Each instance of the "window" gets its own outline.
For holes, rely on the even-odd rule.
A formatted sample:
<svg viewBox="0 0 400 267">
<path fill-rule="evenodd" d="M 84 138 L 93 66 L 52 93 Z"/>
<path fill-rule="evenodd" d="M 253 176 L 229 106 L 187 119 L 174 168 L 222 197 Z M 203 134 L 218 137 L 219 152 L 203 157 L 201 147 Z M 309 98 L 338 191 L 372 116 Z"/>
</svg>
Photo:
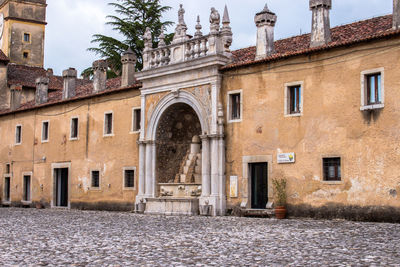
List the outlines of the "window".
<svg viewBox="0 0 400 267">
<path fill-rule="evenodd" d="M 23 52 L 23 57 L 24 59 L 28 59 L 29 57 L 29 52 Z"/>
<path fill-rule="evenodd" d="M 10 177 L 5 177 L 4 184 L 4 200 L 5 202 L 9 202 L 10 200 Z"/>
<path fill-rule="evenodd" d="M 91 187 L 94 188 L 99 188 L 100 186 L 100 172 L 97 170 L 95 170 L 91 172 Z"/>
<path fill-rule="evenodd" d="M 24 175 L 23 178 L 23 201 L 31 201 L 31 175 Z"/>
<path fill-rule="evenodd" d="M 240 90 L 236 90 L 238 91 L 234 91 L 228 92 L 228 111 L 227 113 L 229 117 L 229 121 L 227 122 L 236 122 L 241 121 L 242 117 L 242 99 L 241 94 L 242 96 L 242 91 Z"/>
<path fill-rule="evenodd" d="M 17 125 L 16 127 L 15 136 L 15 144 L 21 144 L 22 142 L 22 127 L 21 125 Z"/>
<path fill-rule="evenodd" d="M 113 133 L 113 114 L 111 113 L 107 113 L 105 114 L 104 125 L 104 135 L 112 135 Z"/>
<path fill-rule="evenodd" d="M 341 159 L 340 157 L 337 157 L 333 158 L 324 158 L 323 161 L 323 173 L 324 181 L 341 181 Z"/>
<path fill-rule="evenodd" d="M 290 86 L 289 88 L 290 100 L 289 105 L 289 110 L 290 114 L 293 114 L 300 113 L 301 97 L 301 86 Z"/>
<path fill-rule="evenodd" d="M 132 127 L 132 131 L 135 132 L 140 131 L 141 127 L 141 109 L 139 108 L 134 108 L 133 111 L 133 116 Z"/>
<path fill-rule="evenodd" d="M 70 139 L 74 140 L 78 139 L 78 118 L 72 118 L 71 121 L 70 138 Z"/>
<path fill-rule="evenodd" d="M 42 142 L 47 142 L 49 139 L 49 123 L 48 121 L 44 121 L 43 123 L 42 121 Z"/>
<path fill-rule="evenodd" d="M 367 105 L 380 104 L 381 102 L 381 75 L 382 74 L 378 73 L 377 74 L 373 74 L 369 75 L 366 76 L 367 82 Z"/>
<path fill-rule="evenodd" d="M 302 88 L 303 86 L 303 82 L 290 82 L 292 83 L 287 83 L 284 88 L 285 92 L 284 93 L 285 97 L 284 110 L 284 115 L 288 117 L 295 116 L 301 116 L 303 109 L 303 92 Z"/>
<path fill-rule="evenodd" d="M 376 69 L 361 72 L 361 110 L 367 110 L 383 108 L 384 106 L 384 68 Z"/>
<path fill-rule="evenodd" d="M 29 43 L 30 43 L 31 37 L 32 36 L 28 33 L 24 33 L 24 38 L 23 36 L 24 42 Z"/>
<path fill-rule="evenodd" d="M 6 169 L 5 174 L 10 174 L 11 172 L 11 166 L 8 162 L 6 165 Z"/>
<path fill-rule="evenodd" d="M 134 188 L 134 181 L 135 169 L 130 169 L 126 168 L 124 171 L 124 187 L 127 188 Z"/>
</svg>

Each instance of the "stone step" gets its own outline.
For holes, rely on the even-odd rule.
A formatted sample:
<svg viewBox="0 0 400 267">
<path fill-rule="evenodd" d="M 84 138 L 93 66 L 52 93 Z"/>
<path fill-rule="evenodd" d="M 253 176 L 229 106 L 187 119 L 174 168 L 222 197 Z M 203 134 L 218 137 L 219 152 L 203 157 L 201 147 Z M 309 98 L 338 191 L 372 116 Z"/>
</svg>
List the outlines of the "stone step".
<svg viewBox="0 0 400 267">
<path fill-rule="evenodd" d="M 186 174 L 180 174 L 180 181 L 181 183 L 185 183 L 186 179 Z"/>
<path fill-rule="evenodd" d="M 201 174 L 194 174 L 195 182 L 196 183 L 200 184 L 202 181 L 202 179 Z"/>
<path fill-rule="evenodd" d="M 196 166 L 195 169 L 195 174 L 201 174 L 202 169 L 201 166 Z"/>
</svg>

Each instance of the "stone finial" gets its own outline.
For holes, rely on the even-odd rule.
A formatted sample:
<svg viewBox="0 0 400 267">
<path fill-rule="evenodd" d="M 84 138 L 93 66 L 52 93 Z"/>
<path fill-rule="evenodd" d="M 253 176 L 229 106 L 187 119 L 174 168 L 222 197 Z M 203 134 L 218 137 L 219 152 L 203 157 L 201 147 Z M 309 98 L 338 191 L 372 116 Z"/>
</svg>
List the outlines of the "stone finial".
<svg viewBox="0 0 400 267">
<path fill-rule="evenodd" d="M 130 47 L 122 54 L 121 60 L 122 64 L 121 86 L 122 87 L 126 87 L 135 83 L 135 69 L 137 58 L 135 54 Z"/>
<path fill-rule="evenodd" d="M 36 79 L 36 87 L 35 102 L 37 105 L 42 104 L 47 102 L 48 98 L 48 90 L 49 78 L 47 77 L 40 77 Z"/>
<path fill-rule="evenodd" d="M 194 37 L 198 38 L 199 37 L 203 36 L 202 31 L 201 33 L 202 25 L 200 23 L 200 17 L 198 14 L 197 19 L 196 23 L 197 21 L 197 23 L 195 27 L 196 31 L 196 34 L 195 32 Z"/>
<path fill-rule="evenodd" d="M 187 26 L 184 20 L 184 17 L 185 11 L 182 4 L 180 4 L 180 7 L 178 11 L 178 22 L 177 26 L 175 30 L 174 38 L 173 39 L 173 43 L 177 43 L 182 42 L 188 39 L 186 32 L 187 32 Z"/>
<path fill-rule="evenodd" d="M 309 5 L 312 12 L 312 23 L 311 40 L 310 47 L 315 47 L 327 44 L 332 41 L 331 40 L 330 22 L 329 11 L 332 6 L 332 0 L 310 0 Z"/>
<path fill-rule="evenodd" d="M 98 60 L 93 62 L 93 67 L 92 65 L 93 71 L 93 92 L 95 93 L 103 91 L 106 89 L 106 85 L 107 75 L 108 64 L 106 60 Z"/>
<path fill-rule="evenodd" d="M 63 99 L 67 99 L 75 96 L 76 92 L 76 86 L 77 70 L 73 68 L 69 68 L 69 69 L 63 71 L 62 75 L 63 75 Z"/>
<path fill-rule="evenodd" d="M 158 47 L 165 47 L 166 45 L 165 41 L 164 26 L 161 27 L 161 32 L 159 38 L 159 42 Z"/>
<path fill-rule="evenodd" d="M 221 31 L 223 39 L 224 51 L 229 53 L 230 51 L 230 47 L 232 43 L 232 31 L 230 26 L 230 22 L 228 10 L 226 5 L 225 5 L 223 18 L 222 23 L 222 27 Z"/>
<path fill-rule="evenodd" d="M 148 51 L 149 50 L 152 48 L 152 36 L 151 31 L 149 27 L 147 27 L 143 36 L 144 44 L 145 48 L 144 46 L 144 51 Z"/>
<path fill-rule="evenodd" d="M 210 34 L 217 34 L 219 32 L 220 24 L 220 15 L 218 11 L 213 7 L 211 8 L 210 21 Z"/>
<path fill-rule="evenodd" d="M 393 29 L 397 30 L 398 29 L 400 28 L 400 0 L 393 0 Z"/>
<path fill-rule="evenodd" d="M 256 55 L 256 59 L 261 59 L 266 57 L 274 53 L 275 53 L 274 42 L 274 29 L 277 19 L 277 15 L 268 9 L 267 3 L 263 10 L 255 15 L 255 23 L 257 27 L 257 36 Z"/>
</svg>

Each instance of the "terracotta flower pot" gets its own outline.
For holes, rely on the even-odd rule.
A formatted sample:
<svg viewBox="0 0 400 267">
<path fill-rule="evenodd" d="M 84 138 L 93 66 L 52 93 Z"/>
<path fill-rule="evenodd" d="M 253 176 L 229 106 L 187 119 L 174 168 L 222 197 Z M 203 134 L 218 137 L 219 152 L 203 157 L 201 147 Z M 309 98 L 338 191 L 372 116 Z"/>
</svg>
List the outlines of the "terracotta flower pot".
<svg viewBox="0 0 400 267">
<path fill-rule="evenodd" d="M 283 206 L 278 206 L 276 207 L 275 208 L 275 215 L 277 219 L 285 219 L 286 215 L 287 212 L 285 207 Z"/>
</svg>

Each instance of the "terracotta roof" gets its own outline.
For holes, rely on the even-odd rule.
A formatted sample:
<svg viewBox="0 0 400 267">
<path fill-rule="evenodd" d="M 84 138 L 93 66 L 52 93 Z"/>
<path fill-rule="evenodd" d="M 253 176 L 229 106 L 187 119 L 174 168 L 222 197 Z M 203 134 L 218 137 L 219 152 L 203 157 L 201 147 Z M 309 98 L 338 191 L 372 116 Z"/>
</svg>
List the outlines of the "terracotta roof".
<svg viewBox="0 0 400 267">
<path fill-rule="evenodd" d="M 7 75 L 8 79 L 8 85 L 17 84 L 27 87 L 35 88 L 36 86 L 35 82 L 37 78 L 46 76 L 47 72 L 46 70 L 40 67 L 35 67 L 23 65 L 12 64 L 8 64 L 8 71 Z M 60 76 L 51 75 L 49 78 L 49 90 L 62 90 L 63 86 L 63 78 Z"/>
<path fill-rule="evenodd" d="M 4 54 L 4 53 L 0 48 L 0 62 L 3 62 L 8 63 L 10 61 L 8 57 Z"/>
<path fill-rule="evenodd" d="M 276 53 L 261 60 L 255 60 L 256 49 L 255 46 L 237 50 L 232 52 L 233 56 L 233 63 L 230 64 L 221 68 L 223 70 L 254 64 L 272 61 L 285 58 L 292 56 L 329 49 L 332 48 L 351 44 L 400 34 L 400 30 L 392 30 L 392 15 L 388 15 L 370 19 L 332 28 L 331 30 L 332 40 L 329 44 L 318 47 L 310 48 L 310 34 L 306 34 L 275 41 L 275 47 Z"/>
<path fill-rule="evenodd" d="M 48 93 L 48 101 L 45 103 L 40 105 L 36 105 L 34 100 L 26 103 L 22 105 L 17 109 L 13 111 L 9 109 L 4 110 L 0 110 L 0 115 L 33 109 L 48 106 L 79 100 L 85 99 L 97 96 L 106 95 L 111 93 L 123 91 L 131 89 L 137 89 L 141 87 L 141 83 L 138 82 L 134 84 L 127 87 L 120 87 L 121 81 L 121 77 L 111 79 L 107 80 L 106 85 L 106 90 L 98 93 L 92 93 L 93 87 L 92 81 L 86 80 L 78 80 L 76 91 L 76 96 L 68 99 L 62 99 L 62 90 L 58 90 Z"/>
</svg>

